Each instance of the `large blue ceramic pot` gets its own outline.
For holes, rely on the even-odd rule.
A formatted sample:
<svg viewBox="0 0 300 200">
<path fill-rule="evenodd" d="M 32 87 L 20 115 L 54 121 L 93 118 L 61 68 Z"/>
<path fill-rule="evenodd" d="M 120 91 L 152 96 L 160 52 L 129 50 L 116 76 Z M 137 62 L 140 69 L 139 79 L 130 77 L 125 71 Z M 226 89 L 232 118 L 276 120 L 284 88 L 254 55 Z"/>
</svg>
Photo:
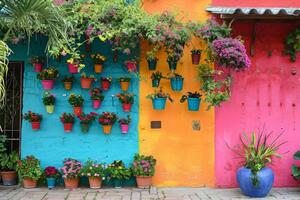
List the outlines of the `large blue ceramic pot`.
<svg viewBox="0 0 300 200">
<path fill-rule="evenodd" d="M 188 97 L 188 110 L 191 111 L 198 111 L 199 109 L 201 99 L 199 98 L 194 98 Z"/>
<path fill-rule="evenodd" d="M 258 185 L 254 186 L 252 182 L 253 175 L 250 169 L 243 167 L 242 167 L 238 169 L 237 174 L 237 180 L 240 188 L 243 194 L 250 197 L 266 197 L 270 191 L 273 185 L 274 181 L 274 175 L 273 171 L 269 168 L 266 167 L 261 170 L 257 173 Z"/>
<path fill-rule="evenodd" d="M 178 77 L 172 77 L 174 78 L 170 78 L 171 86 L 172 90 L 175 91 L 181 91 L 183 87 L 183 82 L 184 78 Z"/>
<path fill-rule="evenodd" d="M 47 185 L 49 189 L 51 189 L 55 187 L 56 185 L 56 179 L 54 178 L 46 178 L 47 182 Z"/>
<path fill-rule="evenodd" d="M 157 62 L 157 60 L 155 59 L 150 59 L 152 60 L 147 60 L 148 64 L 148 69 L 151 70 L 156 70 Z"/>
<path fill-rule="evenodd" d="M 154 111 L 155 110 L 164 110 L 165 108 L 166 102 L 166 98 L 154 98 L 153 100 L 152 98 L 152 103 Z"/>
</svg>

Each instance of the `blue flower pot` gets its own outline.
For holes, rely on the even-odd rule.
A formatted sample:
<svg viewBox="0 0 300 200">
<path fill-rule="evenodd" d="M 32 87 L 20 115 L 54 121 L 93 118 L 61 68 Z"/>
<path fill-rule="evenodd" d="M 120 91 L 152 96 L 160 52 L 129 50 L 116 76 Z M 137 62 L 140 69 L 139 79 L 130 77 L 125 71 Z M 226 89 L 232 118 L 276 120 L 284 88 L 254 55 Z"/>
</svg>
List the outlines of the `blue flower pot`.
<svg viewBox="0 0 300 200">
<path fill-rule="evenodd" d="M 157 62 L 157 60 L 147 60 L 148 64 L 148 69 L 151 70 L 156 70 Z"/>
<path fill-rule="evenodd" d="M 168 61 L 169 69 L 172 70 L 176 70 L 177 66 L 177 61 Z"/>
<path fill-rule="evenodd" d="M 160 81 L 160 79 L 153 79 L 152 82 L 152 87 L 159 87 Z"/>
<path fill-rule="evenodd" d="M 56 185 L 56 179 L 54 178 L 46 178 L 47 182 L 47 185 L 49 189 L 51 189 L 55 187 Z"/>
<path fill-rule="evenodd" d="M 188 100 L 188 110 L 191 111 L 198 111 L 199 109 L 201 99 L 199 98 L 192 98 L 188 97 L 187 102 Z"/>
<path fill-rule="evenodd" d="M 123 180 L 119 179 L 113 179 L 113 186 L 116 188 L 122 188 L 123 186 Z"/>
<path fill-rule="evenodd" d="M 172 90 L 175 91 L 181 91 L 183 87 L 183 82 L 184 78 L 178 77 L 173 77 L 175 78 L 170 78 L 171 86 Z"/>
<path fill-rule="evenodd" d="M 152 99 L 152 103 L 154 111 L 155 110 L 164 110 L 165 108 L 166 102 L 166 98 L 154 98 L 156 99 Z"/>
<path fill-rule="evenodd" d="M 258 183 L 257 187 L 253 185 L 252 180 L 253 175 L 250 169 L 243 167 L 242 167 L 238 169 L 237 174 L 237 181 L 241 190 L 244 195 L 251 197 L 266 197 L 270 191 L 273 185 L 274 181 L 274 175 L 273 171 L 269 168 L 266 167 L 261 170 L 257 173 Z"/>
</svg>

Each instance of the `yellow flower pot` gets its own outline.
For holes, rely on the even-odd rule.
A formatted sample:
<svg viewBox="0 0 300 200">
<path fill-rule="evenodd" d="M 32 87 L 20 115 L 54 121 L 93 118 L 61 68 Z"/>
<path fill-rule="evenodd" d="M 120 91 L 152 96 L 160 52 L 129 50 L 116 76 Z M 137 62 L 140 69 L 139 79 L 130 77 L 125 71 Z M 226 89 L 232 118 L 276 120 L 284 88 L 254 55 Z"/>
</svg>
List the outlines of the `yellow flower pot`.
<svg viewBox="0 0 300 200">
<path fill-rule="evenodd" d="M 104 134 L 110 134 L 111 133 L 112 125 L 102 125 L 103 130 Z"/>
<path fill-rule="evenodd" d="M 127 91 L 129 87 L 130 83 L 131 82 L 120 82 L 121 89 L 124 91 Z"/>
<path fill-rule="evenodd" d="M 101 64 L 94 64 L 94 69 L 95 73 L 101 73 L 103 69 L 103 65 Z"/>
<path fill-rule="evenodd" d="M 47 114 L 48 112 L 50 114 L 54 112 L 54 105 L 48 105 L 44 106 L 46 107 Z"/>
<path fill-rule="evenodd" d="M 72 88 L 72 82 L 64 82 L 64 88 L 67 90 L 71 90 Z"/>
</svg>

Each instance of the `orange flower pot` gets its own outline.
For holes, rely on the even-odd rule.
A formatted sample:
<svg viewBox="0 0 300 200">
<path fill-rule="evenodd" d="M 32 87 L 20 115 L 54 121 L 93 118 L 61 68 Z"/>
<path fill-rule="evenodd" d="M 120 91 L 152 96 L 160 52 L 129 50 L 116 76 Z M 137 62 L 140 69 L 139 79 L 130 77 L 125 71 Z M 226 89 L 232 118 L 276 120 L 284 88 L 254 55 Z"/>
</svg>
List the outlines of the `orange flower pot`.
<svg viewBox="0 0 300 200">
<path fill-rule="evenodd" d="M 137 187 L 139 188 L 146 189 L 151 187 L 152 183 L 152 177 L 150 176 L 136 176 Z"/>
<path fill-rule="evenodd" d="M 16 185 L 17 181 L 17 172 L 15 171 L 2 171 L 0 174 L 2 178 L 3 185 L 7 186 Z"/>
<path fill-rule="evenodd" d="M 95 80 L 92 78 L 81 78 L 81 87 L 84 89 L 90 89 L 93 81 Z"/>
<path fill-rule="evenodd" d="M 73 109 L 73 113 L 77 116 L 81 115 L 82 113 L 82 107 L 78 107 L 74 106 Z"/>
<path fill-rule="evenodd" d="M 95 73 L 101 73 L 103 69 L 103 64 L 94 64 L 94 69 Z"/>
<path fill-rule="evenodd" d="M 130 82 L 126 82 L 122 81 L 124 82 L 120 82 L 121 89 L 124 91 L 127 91 L 129 88 Z"/>
<path fill-rule="evenodd" d="M 102 177 L 88 177 L 90 188 L 94 189 L 98 189 L 101 188 L 102 184 Z"/>
<path fill-rule="evenodd" d="M 24 178 L 23 181 L 23 187 L 26 188 L 36 188 L 37 186 L 37 181 L 30 178 Z"/>
<path fill-rule="evenodd" d="M 64 88 L 67 90 L 71 90 L 72 88 L 72 82 L 64 82 Z"/>
<path fill-rule="evenodd" d="M 79 182 L 79 178 L 69 178 L 71 179 L 66 178 L 64 179 L 65 187 L 65 188 L 70 189 L 74 189 L 78 188 Z"/>
<path fill-rule="evenodd" d="M 110 134 L 111 133 L 112 125 L 102 125 L 103 131 L 105 134 Z"/>
</svg>

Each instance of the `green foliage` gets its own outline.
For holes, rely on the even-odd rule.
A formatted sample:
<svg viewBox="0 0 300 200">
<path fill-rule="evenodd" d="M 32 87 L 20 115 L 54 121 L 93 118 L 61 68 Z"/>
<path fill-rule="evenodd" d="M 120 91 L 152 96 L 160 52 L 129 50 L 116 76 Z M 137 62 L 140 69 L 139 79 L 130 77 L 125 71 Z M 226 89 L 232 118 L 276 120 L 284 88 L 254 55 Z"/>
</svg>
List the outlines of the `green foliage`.
<svg viewBox="0 0 300 200">
<path fill-rule="evenodd" d="M 105 164 L 99 164 L 91 160 L 88 160 L 85 164 L 81 170 L 81 176 L 96 177 L 101 177 L 99 178 L 105 177 L 106 173 L 106 169 L 104 165 Z"/>
<path fill-rule="evenodd" d="M 132 165 L 132 171 L 133 175 L 138 176 L 153 176 L 155 172 L 156 158 L 155 160 L 153 156 L 147 156 L 143 155 L 135 154 L 134 159 L 134 161 Z"/>
<path fill-rule="evenodd" d="M 0 167 L 2 171 L 15 171 L 17 166 L 17 164 L 19 160 L 19 156 L 18 152 L 14 151 L 10 153 L 4 153 L 0 154 Z"/>
<path fill-rule="evenodd" d="M 33 64 L 37 63 L 41 64 L 45 62 L 45 56 L 32 56 L 30 59 L 30 63 Z"/>
<path fill-rule="evenodd" d="M 124 161 L 116 160 L 114 162 L 109 165 L 108 166 L 107 170 L 109 175 L 109 178 L 123 180 L 128 180 L 131 176 L 131 171 L 128 167 L 127 169 L 125 165 L 123 162 Z"/>
<path fill-rule="evenodd" d="M 59 71 L 54 67 L 50 67 L 46 69 L 44 69 L 39 73 L 37 74 L 37 78 L 40 80 L 55 80 L 59 75 Z"/>
<path fill-rule="evenodd" d="M 131 80 L 131 78 L 129 77 L 120 77 L 119 80 L 121 82 L 130 82 Z"/>
<path fill-rule="evenodd" d="M 43 120 L 41 119 L 43 119 L 41 114 L 35 113 L 31 111 L 27 111 L 29 112 L 25 113 L 23 119 L 24 117 L 24 120 L 31 122 L 39 122 Z"/>
<path fill-rule="evenodd" d="M 285 53 L 289 55 L 290 55 L 290 60 L 293 62 L 297 61 L 296 60 L 296 52 L 300 51 L 300 28 L 298 28 L 291 32 L 285 39 Z"/>
<path fill-rule="evenodd" d="M 8 67 L 8 56 L 10 55 L 11 51 L 7 45 L 4 41 L 0 40 L 0 106 L 1 108 L 4 104 L 4 101 L 6 92 L 5 87 L 5 78 L 7 73 Z"/>
<path fill-rule="evenodd" d="M 62 82 L 74 82 L 75 79 L 74 76 L 65 76 L 62 80 Z"/>
<path fill-rule="evenodd" d="M 2 129 L 0 132 L 1 132 L 0 137 L 0 153 L 4 152 L 5 150 L 6 152 L 6 145 L 5 144 L 7 140 L 7 136 L 3 134 L 2 133 Z"/>
<path fill-rule="evenodd" d="M 75 107 L 79 107 L 83 105 L 84 101 L 83 97 L 81 95 L 77 95 L 73 93 L 71 94 L 70 95 L 68 101 L 70 105 L 74 106 Z"/>
<path fill-rule="evenodd" d="M 30 178 L 34 180 L 38 180 L 41 176 L 43 174 L 42 170 L 40 166 L 40 161 L 36 158 L 33 156 L 27 156 L 27 157 L 23 159 L 19 162 L 18 161 L 17 170 L 18 174 L 20 179 L 22 180 L 24 178 Z"/>
<path fill-rule="evenodd" d="M 195 91 L 194 93 L 192 92 L 188 92 L 187 95 L 183 95 L 180 100 L 180 103 L 182 103 L 189 98 L 199 98 L 199 100 L 202 96 L 199 92 Z"/>
<path fill-rule="evenodd" d="M 45 92 L 45 94 L 43 96 L 42 100 L 44 105 L 53 105 L 55 104 L 55 100 L 56 100 L 54 95 L 49 92 Z"/>
<path fill-rule="evenodd" d="M 164 77 L 160 71 L 155 71 L 157 72 L 153 72 L 151 76 L 151 79 L 154 80 L 159 80 L 163 78 L 164 78 Z"/>
<path fill-rule="evenodd" d="M 169 100 L 171 102 L 173 102 L 173 100 L 169 94 L 164 92 L 163 91 L 161 87 L 159 90 L 155 90 L 154 93 L 152 93 L 146 96 L 147 99 L 151 99 L 152 100 L 158 98 L 165 98 Z"/>
<path fill-rule="evenodd" d="M 292 166 L 292 174 L 295 179 L 299 180 L 300 178 L 300 167 L 294 164 Z M 294 160 L 300 160 L 300 151 L 298 151 L 294 153 Z"/>
<path fill-rule="evenodd" d="M 116 95 L 118 98 L 120 102 L 120 103 L 125 104 L 123 103 L 128 104 L 133 104 L 134 102 L 134 98 L 135 94 L 133 93 L 121 93 Z"/>
</svg>

